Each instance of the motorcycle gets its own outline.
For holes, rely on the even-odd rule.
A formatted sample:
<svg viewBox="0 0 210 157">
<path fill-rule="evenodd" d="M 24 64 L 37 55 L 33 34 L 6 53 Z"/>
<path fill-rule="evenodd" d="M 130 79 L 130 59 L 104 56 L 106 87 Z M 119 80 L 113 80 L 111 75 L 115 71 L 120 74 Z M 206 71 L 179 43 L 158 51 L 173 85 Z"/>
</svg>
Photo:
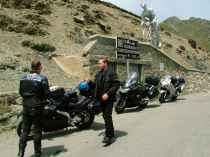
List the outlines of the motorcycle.
<svg viewBox="0 0 210 157">
<path fill-rule="evenodd" d="M 160 82 L 161 86 L 160 96 L 159 98 L 159 102 L 162 103 L 166 102 L 175 101 L 180 94 L 181 94 L 184 89 L 185 85 L 185 81 L 184 78 L 171 76 L 172 75 L 167 75 L 163 77 Z"/>
<path fill-rule="evenodd" d="M 155 97 L 159 94 L 158 86 L 160 79 L 157 77 L 146 78 L 145 80 L 145 84 L 144 85 L 139 83 L 138 80 L 137 73 L 132 73 L 128 79 L 126 80 L 125 84 L 121 86 L 119 90 L 117 95 L 117 99 L 116 103 L 115 108 L 116 113 L 121 113 L 127 108 L 129 108 L 138 107 L 142 109 L 146 107 L 147 107 L 149 100 L 154 98 Z"/>
<path fill-rule="evenodd" d="M 64 88 L 58 87 L 54 87 L 50 88 L 50 97 L 46 102 L 46 104 L 44 108 L 42 120 L 41 124 L 43 132 L 51 132 L 63 129 L 70 127 L 76 127 L 81 130 L 84 129 L 88 129 L 91 125 L 93 122 L 95 117 L 94 113 L 92 109 L 93 103 L 92 99 L 89 98 L 78 94 L 76 90 L 76 89 L 77 88 L 66 91 L 65 92 Z M 23 127 L 21 126 L 23 125 L 22 118 L 22 114 L 18 115 L 17 133 L 20 137 Z"/>
</svg>

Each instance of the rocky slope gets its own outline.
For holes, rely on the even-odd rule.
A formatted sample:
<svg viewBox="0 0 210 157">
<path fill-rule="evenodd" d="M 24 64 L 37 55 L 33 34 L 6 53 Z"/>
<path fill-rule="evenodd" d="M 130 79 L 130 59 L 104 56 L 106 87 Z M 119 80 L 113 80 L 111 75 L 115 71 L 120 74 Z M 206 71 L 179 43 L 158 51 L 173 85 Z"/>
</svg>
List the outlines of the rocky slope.
<svg viewBox="0 0 210 157">
<path fill-rule="evenodd" d="M 16 0 L 1 0 L 0 19 L 0 70 L 2 75 L 0 77 L 0 91 L 13 91 L 18 89 L 18 78 L 25 72 L 29 71 L 29 64 L 32 58 L 39 57 L 44 62 L 46 67 L 44 73 L 48 74 L 51 83 L 63 86 L 71 86 L 76 83 L 77 77 L 73 76 L 68 76 L 62 72 L 59 68 L 54 65 L 54 61 L 48 60 L 48 56 L 57 54 L 74 55 L 82 55 L 82 49 L 89 36 L 96 34 L 101 34 L 131 38 L 139 40 L 142 40 L 142 34 L 140 24 L 141 19 L 138 17 L 126 11 L 120 9 L 113 5 L 97 0 Z M 184 61 L 195 65 L 198 69 L 205 70 L 208 68 L 208 63 L 209 55 L 202 49 L 193 49 L 186 39 L 176 35 L 166 30 L 162 30 L 161 35 L 163 42 L 163 49 L 178 59 L 184 59 Z"/>
<path fill-rule="evenodd" d="M 167 19 L 162 23 L 162 27 L 169 31 L 174 33 L 178 35 L 187 39 L 192 39 L 196 41 L 199 45 L 198 48 L 199 46 L 204 49 L 210 53 L 210 21 L 204 19 L 192 17 L 188 19 L 184 20 L 182 20 L 176 17 L 171 17 Z"/>
</svg>

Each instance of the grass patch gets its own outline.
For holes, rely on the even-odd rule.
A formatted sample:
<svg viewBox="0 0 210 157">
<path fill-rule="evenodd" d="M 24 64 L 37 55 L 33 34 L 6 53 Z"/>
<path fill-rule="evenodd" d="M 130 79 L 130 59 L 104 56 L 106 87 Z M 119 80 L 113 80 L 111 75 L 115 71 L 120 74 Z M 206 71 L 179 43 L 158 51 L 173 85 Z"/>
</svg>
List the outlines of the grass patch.
<svg viewBox="0 0 210 157">
<path fill-rule="evenodd" d="M 40 43 L 42 44 L 37 43 L 36 44 L 32 44 L 31 47 L 31 48 L 40 52 L 52 52 L 56 50 L 56 48 L 55 47 L 45 43 Z"/>
<path fill-rule="evenodd" d="M 23 40 L 25 41 L 21 41 L 23 42 L 21 43 L 23 47 L 30 47 L 30 48 L 39 52 L 41 52 L 45 54 L 49 53 L 47 52 L 52 52 L 56 50 L 57 49 L 53 46 L 49 44 L 45 43 L 34 43 L 33 41 L 27 40 Z"/>
</svg>

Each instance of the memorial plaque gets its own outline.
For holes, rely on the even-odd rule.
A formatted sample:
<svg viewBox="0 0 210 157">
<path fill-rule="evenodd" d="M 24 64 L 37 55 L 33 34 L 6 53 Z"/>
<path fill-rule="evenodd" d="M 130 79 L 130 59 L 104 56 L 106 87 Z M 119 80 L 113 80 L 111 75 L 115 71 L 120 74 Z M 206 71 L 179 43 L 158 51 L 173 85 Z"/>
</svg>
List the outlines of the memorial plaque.
<svg viewBox="0 0 210 157">
<path fill-rule="evenodd" d="M 140 56 L 138 52 L 137 53 L 138 47 L 138 41 L 136 41 L 128 39 L 117 37 L 117 42 L 116 46 L 117 50 L 117 58 L 122 59 L 140 59 Z"/>
</svg>

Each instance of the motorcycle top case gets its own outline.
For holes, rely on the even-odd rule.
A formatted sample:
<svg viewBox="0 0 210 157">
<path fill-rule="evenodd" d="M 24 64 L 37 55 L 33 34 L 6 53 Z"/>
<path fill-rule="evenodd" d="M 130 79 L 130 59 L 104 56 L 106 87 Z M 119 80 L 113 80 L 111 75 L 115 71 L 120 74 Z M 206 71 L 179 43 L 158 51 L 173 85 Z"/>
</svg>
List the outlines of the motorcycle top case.
<svg viewBox="0 0 210 157">
<path fill-rule="evenodd" d="M 50 95 L 53 99 L 57 99 L 63 97 L 65 93 L 65 89 L 61 87 L 54 90 L 51 90 Z"/>
<path fill-rule="evenodd" d="M 160 81 L 160 77 L 158 76 L 147 76 L 145 79 L 145 83 L 150 84 L 156 86 L 158 85 Z"/>
</svg>

